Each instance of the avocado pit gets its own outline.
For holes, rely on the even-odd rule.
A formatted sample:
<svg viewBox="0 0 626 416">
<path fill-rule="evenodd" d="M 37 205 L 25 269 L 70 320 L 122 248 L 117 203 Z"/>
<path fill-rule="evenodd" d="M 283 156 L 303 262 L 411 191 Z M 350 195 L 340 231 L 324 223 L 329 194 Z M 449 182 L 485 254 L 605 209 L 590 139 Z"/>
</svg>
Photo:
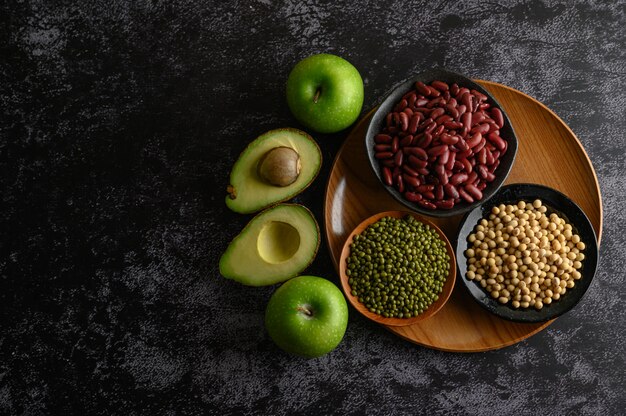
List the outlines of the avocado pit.
<svg viewBox="0 0 626 416">
<path fill-rule="evenodd" d="M 265 153 L 258 162 L 257 172 L 260 178 L 265 182 L 272 185 L 282 187 L 290 185 L 296 181 L 300 173 L 301 167 L 301 162 L 299 154 L 292 148 L 283 146 L 279 146 L 272 149 Z"/>
</svg>

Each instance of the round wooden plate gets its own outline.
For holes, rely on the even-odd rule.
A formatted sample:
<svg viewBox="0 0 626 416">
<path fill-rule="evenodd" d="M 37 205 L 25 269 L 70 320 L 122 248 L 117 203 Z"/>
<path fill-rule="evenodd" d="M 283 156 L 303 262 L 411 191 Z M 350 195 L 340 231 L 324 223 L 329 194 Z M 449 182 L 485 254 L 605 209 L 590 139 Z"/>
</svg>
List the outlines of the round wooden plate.
<svg viewBox="0 0 626 416">
<path fill-rule="evenodd" d="M 490 91 L 505 109 L 518 136 L 519 146 L 517 158 L 506 183 L 532 183 L 541 184 L 557 189 L 571 198 L 585 211 L 595 230 L 599 243 L 602 226 L 602 205 L 597 177 L 590 161 L 582 146 L 572 131 L 560 118 L 540 102 L 516 90 L 497 83 L 478 80 L 480 84 Z M 364 145 L 364 136 L 374 109 L 362 119 L 350 133 L 335 159 L 326 189 L 324 219 L 326 236 L 331 257 L 337 270 L 343 244 L 349 233 L 364 219 L 378 212 L 405 209 L 402 205 L 394 200 L 379 183 L 369 165 Z M 450 298 L 440 311 L 430 319 L 408 326 L 386 328 L 403 338 L 420 345 L 445 351 L 464 352 L 475 352 L 496 349 L 514 344 L 542 330 L 554 321 L 535 324 L 526 324 L 509 322 L 490 314 L 478 305 L 458 282 Z M 449 218 L 431 218 L 446 234 L 451 241 L 455 241 L 461 215 Z"/>
</svg>

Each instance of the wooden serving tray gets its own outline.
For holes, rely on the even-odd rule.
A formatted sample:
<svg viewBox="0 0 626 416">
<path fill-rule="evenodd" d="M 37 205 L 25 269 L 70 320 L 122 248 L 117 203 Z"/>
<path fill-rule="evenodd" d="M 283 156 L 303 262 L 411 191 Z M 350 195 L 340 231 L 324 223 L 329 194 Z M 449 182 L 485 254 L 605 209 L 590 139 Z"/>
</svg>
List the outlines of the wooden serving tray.
<svg viewBox="0 0 626 416">
<path fill-rule="evenodd" d="M 590 161 L 581 144 L 569 127 L 555 114 L 544 105 L 531 97 L 514 89 L 497 83 L 478 80 L 480 84 L 490 91 L 504 108 L 510 118 L 519 140 L 518 154 L 512 170 L 505 184 L 523 182 L 541 184 L 557 189 L 571 198 L 585 211 L 595 230 L 599 243 L 602 227 L 602 205 L 597 177 Z M 364 139 L 368 124 L 374 109 L 362 119 L 350 133 L 335 159 L 326 189 L 324 218 L 326 236 L 331 257 L 337 270 L 342 247 L 348 235 L 362 220 L 378 212 L 392 210 L 407 210 L 404 206 L 394 200 L 377 180 L 367 160 Z M 481 308 L 458 282 L 449 300 L 437 314 L 425 321 L 408 326 L 386 328 L 407 340 L 423 346 L 446 351 L 461 352 L 475 352 L 496 349 L 514 344 L 544 329 L 553 321 L 535 324 L 514 323 L 500 319 Z M 440 226 L 452 243 L 456 240 L 457 229 L 462 215 L 449 218 L 431 218 L 433 222 Z"/>
</svg>

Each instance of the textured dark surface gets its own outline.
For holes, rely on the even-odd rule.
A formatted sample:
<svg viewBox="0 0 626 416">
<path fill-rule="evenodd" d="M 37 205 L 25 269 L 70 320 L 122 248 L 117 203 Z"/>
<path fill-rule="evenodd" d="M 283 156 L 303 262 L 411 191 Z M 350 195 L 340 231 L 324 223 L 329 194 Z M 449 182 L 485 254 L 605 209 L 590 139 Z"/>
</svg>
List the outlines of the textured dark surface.
<svg viewBox="0 0 626 416">
<path fill-rule="evenodd" d="M 624 350 L 625 183 L 625 2 L 534 1 L 478 3 L 474 1 L 334 2 L 330 6 L 318 1 L 111 1 L 93 2 L 3 2 L 0 6 L 0 236 L 0 414 L 13 414 L 361 414 L 448 413 L 467 414 L 622 414 L 626 408 Z M 263 310 L 274 288 L 248 288 L 220 278 L 216 264 L 221 252 L 251 217 L 230 213 L 222 202 L 230 166 L 248 142 L 264 131 L 281 126 L 298 126 L 286 107 L 283 89 L 290 68 L 303 57 L 321 51 L 339 54 L 352 62 L 364 76 L 367 109 L 401 78 L 438 65 L 469 75 L 510 85 L 544 102 L 568 123 L 583 143 L 598 174 L 604 202 L 604 224 L 599 271 L 585 298 L 574 310 L 531 339 L 499 351 L 462 355 L 428 350 L 403 341 L 352 312 L 345 340 L 331 355 L 308 361 L 287 356 L 276 348 L 263 329 Z M 346 132 L 328 136 L 315 135 L 325 155 L 324 168 L 313 186 L 295 200 L 309 206 L 321 222 L 323 192 L 332 160 Z M 324 245 L 309 272 L 338 282 Z"/>
</svg>

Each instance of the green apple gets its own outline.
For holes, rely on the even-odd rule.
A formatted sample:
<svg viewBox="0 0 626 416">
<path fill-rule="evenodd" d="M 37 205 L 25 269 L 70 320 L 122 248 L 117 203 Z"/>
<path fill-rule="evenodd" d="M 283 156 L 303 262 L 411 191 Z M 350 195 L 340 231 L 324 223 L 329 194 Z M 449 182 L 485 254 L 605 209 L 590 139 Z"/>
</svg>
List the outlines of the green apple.
<svg viewBox="0 0 626 416">
<path fill-rule="evenodd" d="M 309 358 L 318 357 L 328 353 L 336 348 L 343 338 L 347 327 L 348 317 L 348 309 L 346 301 L 341 291 L 331 282 L 323 278 L 314 276 L 301 276 L 292 279 L 280 286 L 272 296 L 267 307 L 265 317 L 265 325 L 270 336 L 279 347 L 292 354 Z"/>
<path fill-rule="evenodd" d="M 304 125 L 320 133 L 331 133 L 340 131 L 351 125 L 358 117 L 361 111 L 364 97 L 363 81 L 358 71 L 351 63 L 340 57 L 329 54 L 317 54 L 304 59 L 295 66 L 288 77 L 286 92 L 288 105 L 294 116 Z"/>
</svg>

